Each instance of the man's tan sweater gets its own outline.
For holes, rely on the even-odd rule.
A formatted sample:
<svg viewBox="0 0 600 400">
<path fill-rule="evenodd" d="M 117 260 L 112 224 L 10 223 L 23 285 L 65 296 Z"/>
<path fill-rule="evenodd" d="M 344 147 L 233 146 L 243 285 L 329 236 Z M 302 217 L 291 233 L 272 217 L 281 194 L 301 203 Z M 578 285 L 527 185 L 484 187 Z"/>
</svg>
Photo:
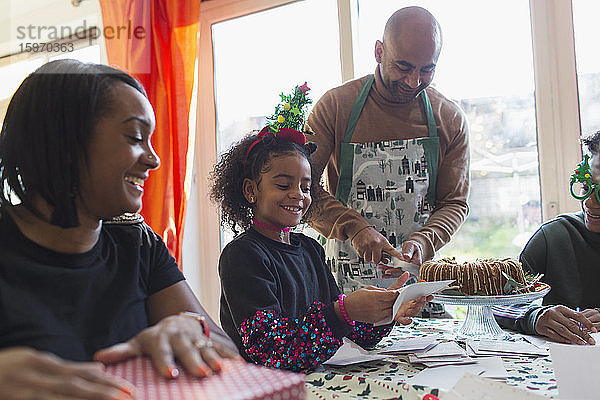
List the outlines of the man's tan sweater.
<svg viewBox="0 0 600 400">
<path fill-rule="evenodd" d="M 469 190 L 469 158 L 468 127 L 465 115 L 458 105 L 447 99 L 433 88 L 426 88 L 435 117 L 440 143 L 435 206 L 425 226 L 407 238 L 420 244 L 423 250 L 423 260 L 431 259 L 437 249 L 447 243 L 468 215 L 467 199 Z M 314 193 L 315 200 L 319 202 L 320 213 L 310 223 L 315 229 L 328 238 L 335 238 L 341 240 L 352 239 L 359 231 L 371 225 L 359 213 L 345 206 L 334 197 L 340 172 L 339 163 L 340 151 L 352 107 L 367 77 L 366 76 L 330 90 L 317 102 L 307 120 L 308 127 L 316 134 L 308 139 L 317 143 L 318 148 L 313 157 L 315 170 L 320 176 L 327 165 L 327 183 L 329 192 Z M 428 137 L 428 129 L 424 107 L 420 97 L 408 104 L 393 102 L 393 98 L 381 80 L 378 67 L 375 72 L 375 79 L 353 134 L 351 143 L 359 143 Z"/>
</svg>

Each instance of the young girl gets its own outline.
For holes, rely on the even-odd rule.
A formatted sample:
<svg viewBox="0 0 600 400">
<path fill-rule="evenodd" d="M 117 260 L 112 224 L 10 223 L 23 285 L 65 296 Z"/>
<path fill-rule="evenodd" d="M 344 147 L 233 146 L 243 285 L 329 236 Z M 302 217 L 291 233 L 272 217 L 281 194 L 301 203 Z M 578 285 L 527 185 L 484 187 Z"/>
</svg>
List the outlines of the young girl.
<svg viewBox="0 0 600 400">
<path fill-rule="evenodd" d="M 290 232 L 291 228 L 302 222 L 310 213 L 312 190 L 317 183 L 312 176 L 311 154 L 316 148 L 313 143 L 306 143 L 304 134 L 293 128 L 301 127 L 303 122 L 302 107 L 310 101 L 306 98 L 307 86 L 302 85 L 290 96 L 281 95 L 284 102 L 270 119 L 276 121 L 257 134 L 247 136 L 229 150 L 215 167 L 212 176 L 213 183 L 211 198 L 221 205 L 222 221 L 235 231 L 238 226 L 246 230 L 225 247 L 220 257 L 219 268 L 222 288 L 220 316 L 222 327 L 231 337 L 247 360 L 267 366 L 298 371 L 309 370 L 331 357 L 342 344 L 342 338 L 346 337 L 365 347 L 372 347 L 391 331 L 392 325 L 375 327 L 371 324 L 390 316 L 397 295 L 394 291 L 371 287 L 363 288 L 347 296 L 341 294 L 325 261 L 324 250 L 317 241 L 302 234 Z M 399 322 L 410 323 L 409 316 L 415 316 L 424 305 L 426 298 L 403 304 L 397 318 Z M 406 273 L 390 289 L 400 287 L 409 278 Z"/>
</svg>

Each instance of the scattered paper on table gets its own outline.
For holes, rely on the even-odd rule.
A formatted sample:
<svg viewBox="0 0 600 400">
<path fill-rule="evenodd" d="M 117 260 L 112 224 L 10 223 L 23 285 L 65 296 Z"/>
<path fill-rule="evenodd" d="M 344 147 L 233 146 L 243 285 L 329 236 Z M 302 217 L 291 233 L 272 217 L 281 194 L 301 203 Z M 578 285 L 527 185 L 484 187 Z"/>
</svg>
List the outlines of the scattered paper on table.
<svg viewBox="0 0 600 400">
<path fill-rule="evenodd" d="M 541 336 L 537 336 L 522 334 L 518 335 L 525 340 L 538 347 L 541 349 L 548 350 L 550 343 L 559 343 L 547 337 Z M 590 336 L 596 341 L 596 345 L 600 345 L 600 331 L 595 333 L 590 333 Z"/>
<path fill-rule="evenodd" d="M 433 336 L 419 337 L 415 338 L 401 339 L 397 341 L 391 345 L 386 347 L 379 350 L 378 353 L 383 354 L 401 354 L 417 352 L 426 350 L 434 346 L 438 343 L 437 339 Z"/>
<path fill-rule="evenodd" d="M 443 366 L 425 369 L 405 382 L 413 385 L 420 385 L 448 390 L 454 386 L 463 376 L 467 372 L 487 378 L 502 379 L 506 378 L 508 374 L 500 357 L 490 357 L 479 359 L 475 364 Z"/>
<path fill-rule="evenodd" d="M 550 350 L 554 372 L 557 380 L 559 396 L 561 400 L 579 399 L 577 400 L 598 399 L 598 389 L 597 380 L 600 375 L 600 346 L 578 345 L 573 345 L 550 343 Z"/>
<path fill-rule="evenodd" d="M 428 367 L 436 367 L 448 365 L 472 364 L 477 362 L 476 360 L 468 356 L 458 356 L 436 357 L 432 357 L 423 359 L 419 358 L 414 355 L 409 355 L 409 362 L 414 363 L 422 364 Z"/>
<path fill-rule="evenodd" d="M 544 350 L 548 350 L 549 348 L 549 342 L 548 338 L 540 336 L 536 336 L 523 334 L 518 335 L 523 338 L 525 340 L 537 347 Z"/>
<path fill-rule="evenodd" d="M 346 365 L 384 359 L 388 357 L 386 355 L 378 354 L 372 354 L 347 338 L 343 337 L 343 341 L 344 343 L 332 357 L 323 363 L 329 365 Z"/>
<path fill-rule="evenodd" d="M 454 282 L 454 280 L 447 280 L 445 281 L 419 282 L 401 287 L 403 288 L 395 290 L 398 292 L 398 296 L 394 304 L 391 316 L 376 323 L 373 325 L 378 326 L 388 324 L 392 322 L 394 317 L 397 313 L 402 303 L 433 294 L 443 290 L 450 286 L 450 284 Z"/>
<path fill-rule="evenodd" d="M 450 391 L 444 393 L 440 393 L 439 400 L 504 400 L 508 399 L 515 400 L 542 400 L 547 398 L 510 385 L 472 374 L 467 372 L 456 384 Z"/>
<path fill-rule="evenodd" d="M 447 341 L 445 342 L 441 342 L 427 351 L 415 355 L 420 359 L 424 359 L 433 357 L 438 358 L 438 357 L 459 356 L 466 356 L 465 350 L 459 346 L 456 342 L 452 341 Z"/>
<path fill-rule="evenodd" d="M 499 357 L 488 357 L 484 358 L 477 359 L 477 364 L 485 368 L 485 370 L 480 376 L 488 378 L 499 379 L 504 379 L 508 377 L 508 373 L 505 368 L 502 359 Z"/>
<path fill-rule="evenodd" d="M 406 383 L 413 385 L 418 385 L 430 387 L 447 390 L 451 389 L 462 377 L 466 372 L 470 372 L 476 375 L 478 375 L 484 372 L 485 368 L 476 364 L 470 364 L 468 365 L 458 365 L 444 366 L 432 368 L 426 368 L 413 377 L 406 380 Z"/>
<path fill-rule="evenodd" d="M 485 340 L 475 341 L 475 340 L 467 342 L 467 346 L 471 349 L 472 353 L 467 350 L 467 355 L 484 356 L 489 356 L 496 355 L 504 357 L 537 356 L 548 356 L 548 351 L 528 342 L 523 340 L 515 341 L 493 340 L 489 340 Z"/>
</svg>

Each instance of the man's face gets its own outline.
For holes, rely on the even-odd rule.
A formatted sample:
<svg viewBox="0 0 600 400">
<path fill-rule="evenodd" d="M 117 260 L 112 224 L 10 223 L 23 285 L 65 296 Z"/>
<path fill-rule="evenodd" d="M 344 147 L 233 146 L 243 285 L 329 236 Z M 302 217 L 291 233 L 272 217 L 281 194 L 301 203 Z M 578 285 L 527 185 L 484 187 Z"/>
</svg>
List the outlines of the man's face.
<svg viewBox="0 0 600 400">
<path fill-rule="evenodd" d="M 597 199 L 595 193 L 593 193 L 586 199 L 581 201 L 585 224 L 588 230 L 600 233 L 600 204 Z M 590 159 L 592 178 L 596 184 L 600 183 L 600 155 L 595 155 Z"/>
<path fill-rule="evenodd" d="M 380 71 L 383 82 L 396 101 L 400 103 L 408 103 L 412 101 L 430 84 L 433 79 L 441 45 L 436 35 L 422 35 L 417 32 L 400 32 L 384 43 L 377 41 L 375 48 L 375 57 L 380 67 Z"/>
</svg>

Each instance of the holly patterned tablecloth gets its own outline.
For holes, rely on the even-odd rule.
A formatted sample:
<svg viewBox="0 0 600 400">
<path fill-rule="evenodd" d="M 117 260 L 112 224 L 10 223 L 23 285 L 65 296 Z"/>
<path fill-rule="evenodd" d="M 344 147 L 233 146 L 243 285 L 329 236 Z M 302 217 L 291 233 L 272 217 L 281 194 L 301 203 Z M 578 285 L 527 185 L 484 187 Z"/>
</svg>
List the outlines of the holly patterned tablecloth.
<svg viewBox="0 0 600 400">
<path fill-rule="evenodd" d="M 378 399 L 427 400 L 436 399 L 440 390 L 433 388 L 407 385 L 403 382 L 425 368 L 421 365 L 409 363 L 407 356 L 392 356 L 387 359 L 342 367 L 324 366 L 314 372 L 307 375 L 305 385 L 308 399 L 328 400 L 333 399 Z M 504 366 L 509 375 L 506 383 L 552 398 L 557 398 L 557 388 L 550 357 L 535 357 L 503 358 Z M 415 319 L 410 326 L 396 326 L 390 335 L 381 341 L 377 348 L 385 347 L 400 339 L 436 335 L 442 339 L 455 340 L 454 331 L 459 327 L 462 321 L 457 320 L 427 319 Z"/>
</svg>

